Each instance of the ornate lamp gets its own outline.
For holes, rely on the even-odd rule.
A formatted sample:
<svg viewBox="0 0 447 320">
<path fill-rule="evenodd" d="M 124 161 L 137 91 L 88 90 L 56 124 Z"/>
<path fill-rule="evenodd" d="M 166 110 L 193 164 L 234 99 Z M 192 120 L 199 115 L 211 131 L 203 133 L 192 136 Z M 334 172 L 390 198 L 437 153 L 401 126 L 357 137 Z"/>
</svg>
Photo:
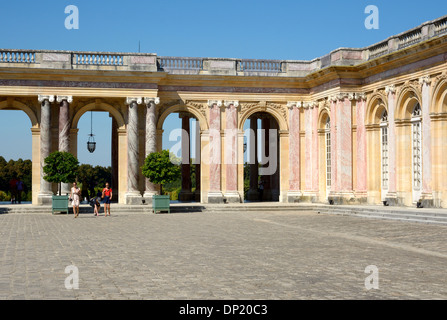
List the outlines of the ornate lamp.
<svg viewBox="0 0 447 320">
<path fill-rule="evenodd" d="M 87 144 L 87 148 L 90 153 L 93 153 L 95 151 L 96 147 L 96 143 L 94 139 L 94 136 L 92 132 L 92 110 L 91 113 L 91 134 L 89 134 L 89 138 Z"/>
</svg>

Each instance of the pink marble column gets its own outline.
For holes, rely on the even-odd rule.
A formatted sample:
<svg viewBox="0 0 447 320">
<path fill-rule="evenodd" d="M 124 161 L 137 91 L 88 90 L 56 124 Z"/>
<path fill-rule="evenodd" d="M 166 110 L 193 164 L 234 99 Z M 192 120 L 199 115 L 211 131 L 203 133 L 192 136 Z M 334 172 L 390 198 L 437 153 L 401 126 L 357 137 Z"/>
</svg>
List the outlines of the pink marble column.
<svg viewBox="0 0 447 320">
<path fill-rule="evenodd" d="M 38 196 L 39 200 L 38 199 L 39 204 L 50 204 L 52 195 L 52 184 L 44 179 L 44 175 L 43 168 L 45 165 L 44 159 L 48 157 L 51 151 L 51 103 L 55 101 L 54 96 L 47 96 L 39 95 L 38 100 L 41 104 L 40 134 L 40 174 L 41 178 L 40 183 L 40 191 Z"/>
<path fill-rule="evenodd" d="M 334 96 L 329 98 L 330 106 L 330 114 L 331 124 L 330 128 L 331 144 L 331 186 L 330 195 L 335 194 L 339 191 L 338 176 L 338 169 L 337 165 L 338 161 L 338 143 L 337 126 L 338 128 L 337 121 L 337 108 L 338 110 L 337 100 Z"/>
<path fill-rule="evenodd" d="M 432 184 L 432 172 L 431 168 L 432 164 L 431 145 L 431 133 L 430 126 L 431 128 L 430 111 L 430 98 L 431 80 L 429 76 L 418 79 L 422 87 L 422 100 L 421 104 L 422 118 L 422 137 L 423 141 L 422 154 L 422 198 L 424 202 L 424 207 L 427 207 L 430 203 L 431 207 L 433 205 Z"/>
<path fill-rule="evenodd" d="M 59 144 L 58 149 L 62 152 L 70 152 L 70 133 L 69 110 L 69 105 L 72 101 L 72 96 L 57 96 L 56 100 L 60 103 L 59 112 Z M 61 183 L 61 194 L 65 195 L 70 192 L 70 183 Z"/>
<path fill-rule="evenodd" d="M 225 144 L 224 148 L 225 152 L 226 180 L 226 188 L 225 197 L 227 200 L 227 202 L 241 202 L 239 194 L 237 190 L 237 108 L 239 104 L 238 101 L 224 101 L 226 118 L 225 140 Z"/>
<path fill-rule="evenodd" d="M 288 197 L 301 197 L 300 184 L 300 119 L 300 112 L 301 102 L 288 102 L 289 116 L 289 177 L 289 188 Z M 288 201 L 296 201 L 294 199 Z M 292 195 L 293 192 L 296 195 Z"/>
<path fill-rule="evenodd" d="M 311 109 L 312 111 L 312 140 L 311 157 L 313 165 L 312 166 L 312 190 L 315 196 L 317 195 L 319 188 L 319 164 L 318 149 L 319 151 L 318 144 L 318 121 L 319 111 L 317 103 L 312 103 Z"/>
<path fill-rule="evenodd" d="M 352 115 L 352 107 L 351 102 L 352 96 L 347 94 L 339 95 L 339 103 L 337 122 L 338 126 L 337 135 L 338 161 L 338 178 L 340 191 L 344 193 L 353 193 L 352 176 L 352 121 L 351 123 Z"/>
<path fill-rule="evenodd" d="M 356 108 L 356 121 L 357 125 L 356 136 L 357 153 L 356 158 L 356 165 L 357 169 L 356 174 L 356 197 L 366 197 L 367 189 L 367 160 L 366 137 L 365 116 L 366 100 L 366 96 L 363 94 L 356 94 L 356 99 L 357 103 Z"/>
<path fill-rule="evenodd" d="M 139 178 L 139 152 L 138 113 L 138 105 L 142 103 L 142 98 L 127 98 L 126 103 L 128 106 L 128 118 L 127 131 L 128 145 L 127 143 L 128 151 L 128 189 L 126 195 L 126 204 L 142 204 L 142 196 L 138 188 L 139 184 L 138 182 Z"/>
<path fill-rule="evenodd" d="M 305 190 L 308 194 L 312 189 L 312 176 L 314 169 L 313 170 L 312 151 L 312 121 L 313 119 L 312 114 L 312 110 L 310 107 L 310 103 L 304 103 L 304 118 L 305 140 L 305 169 L 306 167 L 305 174 Z"/>
<path fill-rule="evenodd" d="M 156 105 L 159 104 L 160 100 L 158 97 L 153 98 L 149 97 L 145 97 L 144 102 L 146 106 L 145 141 L 145 157 L 152 153 L 157 151 L 156 118 Z M 145 178 L 145 187 L 144 198 L 147 203 L 152 203 L 152 197 L 158 193 L 158 186 L 154 184 L 147 178 Z"/>
<path fill-rule="evenodd" d="M 396 181 L 396 137 L 395 114 L 395 106 L 396 90 L 393 84 L 392 86 L 387 86 L 385 89 L 388 99 L 388 117 L 389 121 L 388 130 L 388 159 L 389 181 L 388 194 L 387 192 L 386 198 L 387 202 L 391 205 L 397 204 Z"/>
<path fill-rule="evenodd" d="M 210 125 L 209 124 L 210 132 L 209 150 L 210 160 L 210 172 L 209 176 L 210 182 L 210 189 L 208 193 L 208 203 L 219 203 L 223 202 L 223 197 L 221 189 L 221 161 L 222 163 L 221 154 L 221 112 L 220 108 L 222 105 L 222 101 L 210 100 L 209 102 L 208 100 Z"/>
</svg>

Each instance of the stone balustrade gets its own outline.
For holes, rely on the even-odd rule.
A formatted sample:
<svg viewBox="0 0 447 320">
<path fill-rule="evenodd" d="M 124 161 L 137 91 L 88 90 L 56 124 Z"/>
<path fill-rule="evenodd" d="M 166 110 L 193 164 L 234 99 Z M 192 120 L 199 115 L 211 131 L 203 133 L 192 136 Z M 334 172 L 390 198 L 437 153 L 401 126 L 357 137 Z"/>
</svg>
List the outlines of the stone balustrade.
<svg viewBox="0 0 447 320">
<path fill-rule="evenodd" d="M 62 69 L 108 70 L 129 71 L 164 72 L 171 74 L 201 74 L 251 76 L 267 76 L 304 77 L 321 69 L 336 66 L 354 66 L 412 46 L 437 37 L 441 37 L 447 35 L 447 15 L 425 23 L 420 26 L 394 36 L 365 48 L 339 48 L 321 57 L 310 61 L 290 60 L 246 59 L 167 57 L 159 57 L 155 54 L 139 53 L 84 52 L 28 50 L 8 50 L 0 49 L 0 67 L 20 67 Z"/>
</svg>

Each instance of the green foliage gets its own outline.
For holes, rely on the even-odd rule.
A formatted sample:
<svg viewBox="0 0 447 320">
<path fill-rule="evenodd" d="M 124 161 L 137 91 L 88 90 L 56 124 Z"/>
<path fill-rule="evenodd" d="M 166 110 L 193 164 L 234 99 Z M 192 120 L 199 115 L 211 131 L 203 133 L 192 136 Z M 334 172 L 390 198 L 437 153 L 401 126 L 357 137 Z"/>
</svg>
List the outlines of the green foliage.
<svg viewBox="0 0 447 320">
<path fill-rule="evenodd" d="M 59 196 L 61 191 L 61 183 L 69 183 L 75 181 L 79 167 L 79 161 L 70 153 L 57 151 L 52 153 L 44 159 L 45 165 L 43 169 L 44 173 L 44 179 L 49 182 L 58 183 L 59 185 Z"/>
<path fill-rule="evenodd" d="M 0 196 L 0 201 L 10 201 L 11 196 L 10 187 L 9 183 L 14 177 L 24 182 L 24 194 L 22 197 L 22 201 L 30 201 L 31 197 L 28 194 L 32 184 L 32 164 L 31 160 L 27 160 L 19 159 L 17 161 L 13 160 L 6 161 L 4 157 L 0 156 L 0 190 L 4 191 Z"/>
<path fill-rule="evenodd" d="M 149 179 L 152 183 L 157 184 L 164 185 L 170 183 L 172 183 L 180 178 L 181 172 L 179 164 L 176 164 L 176 159 L 170 155 L 169 150 L 164 150 L 160 152 L 155 152 L 148 155 L 145 160 L 142 168 L 142 174 Z"/>
</svg>

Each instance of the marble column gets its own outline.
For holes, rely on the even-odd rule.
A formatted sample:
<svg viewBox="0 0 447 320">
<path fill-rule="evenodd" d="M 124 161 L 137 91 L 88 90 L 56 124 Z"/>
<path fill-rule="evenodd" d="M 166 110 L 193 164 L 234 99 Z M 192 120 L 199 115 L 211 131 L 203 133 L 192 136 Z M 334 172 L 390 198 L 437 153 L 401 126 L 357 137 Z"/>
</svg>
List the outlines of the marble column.
<svg viewBox="0 0 447 320">
<path fill-rule="evenodd" d="M 249 156 L 250 160 L 249 169 L 249 189 L 247 193 L 247 200 L 252 201 L 256 201 L 259 199 L 258 184 L 258 177 L 259 173 L 258 162 L 258 134 L 257 136 L 258 128 L 258 118 L 254 115 L 249 119 L 250 123 L 250 132 L 249 139 L 250 139 L 249 143 L 250 147 L 249 152 L 250 152 Z"/>
<path fill-rule="evenodd" d="M 224 148 L 225 152 L 226 180 L 226 187 L 225 198 L 227 202 L 232 203 L 236 203 L 241 202 L 241 198 L 237 189 L 237 175 L 238 177 L 237 166 L 237 108 L 239 105 L 239 101 L 226 101 L 224 102 L 226 118 L 225 140 L 225 144 Z"/>
<path fill-rule="evenodd" d="M 386 204 L 393 206 L 398 204 L 397 198 L 396 181 L 396 137 L 395 114 L 395 109 L 396 89 L 394 85 L 385 87 L 385 93 L 387 94 L 388 104 L 388 117 L 389 121 L 388 128 L 388 160 L 389 182 L 388 191 L 385 197 Z"/>
<path fill-rule="evenodd" d="M 355 195 L 358 201 L 363 203 L 367 201 L 367 153 L 366 130 L 365 124 L 366 102 L 366 95 L 362 93 L 356 93 L 356 127 L 357 125 L 356 134 L 356 144 L 357 148 L 356 159 L 356 186 Z"/>
<path fill-rule="evenodd" d="M 431 138 L 431 130 L 430 107 L 430 100 L 431 80 L 429 76 L 419 78 L 419 82 L 422 88 L 422 99 L 421 103 L 422 119 L 422 141 L 423 139 L 422 148 L 422 191 L 421 198 L 423 207 L 433 207 L 434 205 L 432 189 L 432 169 Z"/>
<path fill-rule="evenodd" d="M 128 141 L 127 145 L 128 151 L 128 183 L 126 197 L 126 204 L 142 204 L 142 197 L 140 191 L 138 190 L 139 166 L 139 143 L 138 120 L 138 105 L 142 103 L 142 98 L 126 98 L 126 105 L 128 105 L 128 114 L 127 135 Z"/>
<path fill-rule="evenodd" d="M 181 149 L 182 160 L 181 169 L 181 190 L 178 196 L 180 201 L 191 201 L 193 196 L 192 191 L 191 177 L 190 150 L 190 123 L 191 115 L 187 112 L 180 112 L 179 117 L 182 121 Z"/>
<path fill-rule="evenodd" d="M 316 102 L 312 102 L 311 106 L 312 112 L 312 141 L 311 156 L 313 164 L 312 185 L 313 199 L 318 202 L 319 188 L 319 159 L 318 154 L 319 150 L 318 145 L 318 128 L 319 108 L 319 104 Z"/>
<path fill-rule="evenodd" d="M 287 106 L 289 110 L 289 190 L 287 194 L 287 202 L 299 202 L 301 198 L 302 194 L 300 187 L 300 172 L 301 168 L 300 157 L 300 107 L 302 106 L 302 102 L 288 102 Z"/>
<path fill-rule="evenodd" d="M 51 151 L 51 103 L 55 100 L 54 96 L 49 96 L 39 95 L 38 100 L 41 104 L 41 110 L 40 133 L 40 174 L 41 178 L 40 183 L 40 191 L 38 197 L 38 204 L 51 204 L 53 192 L 52 191 L 52 184 L 44 179 L 44 175 L 43 168 L 45 165 L 45 158 L 48 157 Z"/>
<path fill-rule="evenodd" d="M 353 94 L 345 94 L 345 93 L 338 96 L 339 100 L 338 119 L 337 123 L 339 127 L 338 133 L 338 143 L 337 143 L 339 159 L 338 164 L 339 168 L 338 172 L 339 176 L 338 180 L 343 203 L 346 201 L 350 201 L 354 199 L 352 179 L 353 168 L 352 167 L 352 105 L 351 101 L 355 98 Z"/>
<path fill-rule="evenodd" d="M 329 194 L 328 199 L 330 203 L 334 201 L 334 198 L 338 196 L 339 187 L 338 186 L 338 170 L 337 166 L 338 158 L 337 146 L 338 142 L 337 131 L 338 131 L 337 118 L 337 108 L 338 110 L 337 98 L 334 96 L 329 97 L 330 109 L 330 118 L 331 124 L 330 128 L 331 146 L 331 185 Z"/>
<path fill-rule="evenodd" d="M 64 152 L 70 152 L 70 133 L 69 110 L 69 104 L 73 102 L 72 96 L 57 96 L 57 102 L 60 103 L 59 112 L 59 151 Z M 70 183 L 61 183 L 61 193 L 65 195 L 70 193 Z"/>
<path fill-rule="evenodd" d="M 210 182 L 210 188 L 208 194 L 208 203 L 223 203 L 223 196 L 221 186 L 221 161 L 222 163 L 221 154 L 221 111 L 222 101 L 216 100 L 209 100 L 208 105 L 210 109 L 209 114 L 210 123 L 209 128 L 210 135 L 209 150 L 210 162 L 209 160 L 210 172 L 209 176 Z"/>
<path fill-rule="evenodd" d="M 144 104 L 146 105 L 145 132 L 145 159 L 150 153 L 157 152 L 157 147 L 156 122 L 156 105 L 158 105 L 161 100 L 157 97 L 154 98 L 150 97 L 144 97 Z M 152 183 L 149 178 L 145 178 L 145 190 L 143 196 L 146 204 L 151 204 L 153 195 L 158 195 L 158 186 Z"/>
</svg>

